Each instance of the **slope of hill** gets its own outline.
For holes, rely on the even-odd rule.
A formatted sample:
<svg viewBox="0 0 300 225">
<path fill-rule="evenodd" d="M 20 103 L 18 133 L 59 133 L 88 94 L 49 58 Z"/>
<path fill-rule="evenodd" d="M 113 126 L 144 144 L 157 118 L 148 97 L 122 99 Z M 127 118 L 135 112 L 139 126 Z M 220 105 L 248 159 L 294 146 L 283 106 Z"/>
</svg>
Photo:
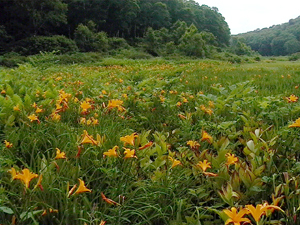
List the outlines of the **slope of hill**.
<svg viewBox="0 0 300 225">
<path fill-rule="evenodd" d="M 290 19 L 289 22 L 278 25 L 274 25 L 268 28 L 258 29 L 254 31 L 249 32 L 237 35 L 237 37 L 244 39 L 246 44 L 250 46 L 253 50 L 257 51 L 262 55 L 266 56 L 275 55 L 275 56 L 292 54 L 300 51 L 300 16 L 294 19 Z"/>
</svg>

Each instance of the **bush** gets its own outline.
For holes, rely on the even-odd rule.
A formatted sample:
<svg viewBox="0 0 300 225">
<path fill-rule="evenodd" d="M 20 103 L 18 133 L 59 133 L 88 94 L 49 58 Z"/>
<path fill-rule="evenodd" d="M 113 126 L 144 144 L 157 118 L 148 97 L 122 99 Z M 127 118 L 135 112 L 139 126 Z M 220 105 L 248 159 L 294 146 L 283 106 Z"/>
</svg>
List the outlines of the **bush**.
<svg viewBox="0 0 300 225">
<path fill-rule="evenodd" d="M 296 53 L 295 53 L 291 55 L 288 57 L 289 61 L 297 61 L 300 57 L 300 52 Z"/>
<path fill-rule="evenodd" d="M 130 46 L 124 38 L 123 38 L 111 37 L 113 38 L 108 38 L 108 43 L 110 50 L 114 50 L 123 48 L 125 49 L 129 49 L 130 47 Z"/>
<path fill-rule="evenodd" d="M 101 52 L 107 51 L 109 46 L 107 34 L 104 32 L 97 32 L 99 33 L 94 32 L 94 29 L 90 29 L 89 27 L 82 24 L 79 24 L 75 31 L 74 35 L 75 37 L 75 41 L 80 50 L 84 52 L 96 52 L 103 51 Z"/>
<path fill-rule="evenodd" d="M 22 64 L 26 62 L 28 62 L 28 60 L 25 56 L 21 56 L 20 54 L 13 52 L 9 52 L 11 53 L 7 53 L 1 56 L 0 57 L 0 64 L 1 66 L 10 67 L 16 67 L 20 64 Z"/>
<path fill-rule="evenodd" d="M 78 53 L 71 54 L 57 55 L 54 53 L 48 53 L 44 54 L 44 53 L 38 55 L 30 56 L 29 59 L 30 63 L 35 66 L 43 64 L 44 66 L 48 64 L 49 64 L 49 66 L 54 63 L 57 64 L 63 64 L 61 65 L 70 64 L 85 64 L 94 63 L 102 61 L 103 57 L 104 56 L 100 53 L 91 52 L 87 53 L 83 53 L 77 52 Z"/>
<path fill-rule="evenodd" d="M 12 46 L 12 50 L 19 53 L 23 55 L 32 55 L 37 54 L 41 52 L 49 52 L 58 51 L 61 53 L 75 52 L 79 50 L 78 49 L 74 41 L 65 37 L 65 36 L 56 35 L 54 36 L 37 36 L 24 39 L 21 40 L 15 43 L 13 48 Z"/>
<path fill-rule="evenodd" d="M 118 58 L 136 59 L 149 59 L 153 56 L 141 50 L 137 49 L 120 49 L 116 54 L 115 56 Z"/>
</svg>

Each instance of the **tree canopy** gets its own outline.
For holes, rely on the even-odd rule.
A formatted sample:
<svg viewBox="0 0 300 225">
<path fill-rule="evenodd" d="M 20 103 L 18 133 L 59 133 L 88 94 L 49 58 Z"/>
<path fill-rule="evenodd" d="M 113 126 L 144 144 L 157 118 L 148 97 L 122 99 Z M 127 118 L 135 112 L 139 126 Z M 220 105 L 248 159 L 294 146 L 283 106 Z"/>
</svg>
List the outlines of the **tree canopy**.
<svg viewBox="0 0 300 225">
<path fill-rule="evenodd" d="M 134 43 L 141 38 L 144 38 L 150 28 L 157 30 L 164 28 L 168 30 L 175 30 L 174 27 L 178 21 L 185 23 L 187 27 L 194 26 L 197 31 L 209 33 L 214 36 L 215 44 L 220 47 L 228 45 L 230 38 L 230 30 L 222 14 L 218 12 L 217 8 L 211 8 L 205 5 L 200 5 L 196 2 L 192 0 L 50 0 L 2 0 L 0 3 L 0 52 L 8 45 L 24 39 L 36 36 L 44 36 L 63 35 L 69 38 L 79 40 L 80 31 L 90 32 L 90 31 L 103 36 L 104 34 L 99 32 L 105 32 L 108 37 L 119 37 L 124 38 L 131 43 Z M 180 30 L 176 29 L 178 37 L 173 39 L 177 42 L 185 32 L 184 28 L 180 34 Z M 199 41 L 203 38 L 203 34 L 195 38 Z M 88 25 L 93 23 L 93 27 Z"/>
<path fill-rule="evenodd" d="M 260 29 L 250 32 L 242 34 L 237 35 L 237 37 L 242 37 L 245 41 L 246 44 L 250 46 L 253 50 L 258 51 L 262 55 L 267 56 L 276 55 L 274 56 L 285 55 L 289 55 L 300 51 L 300 16 L 295 19 L 288 20 L 289 22 L 279 25 L 275 25 L 268 28 Z"/>
</svg>

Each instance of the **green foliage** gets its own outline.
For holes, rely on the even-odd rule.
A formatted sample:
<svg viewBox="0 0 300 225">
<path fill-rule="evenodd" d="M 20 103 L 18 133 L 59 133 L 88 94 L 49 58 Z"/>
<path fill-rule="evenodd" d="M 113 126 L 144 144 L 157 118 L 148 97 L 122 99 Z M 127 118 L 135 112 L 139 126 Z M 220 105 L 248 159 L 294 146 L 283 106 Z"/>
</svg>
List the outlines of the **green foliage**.
<svg viewBox="0 0 300 225">
<path fill-rule="evenodd" d="M 1 56 L 0 57 L 0 64 L 1 66 L 10 67 L 16 67 L 20 64 L 22 64 L 26 62 L 28 62 L 28 60 L 25 56 L 21 56 L 20 54 L 13 52 L 9 52 L 11 53 L 7 53 Z"/>
<path fill-rule="evenodd" d="M 245 40 L 241 38 L 236 37 L 232 37 L 230 45 L 230 51 L 235 54 L 240 56 L 241 55 L 247 55 L 249 56 L 254 54 L 254 53 L 251 48 L 251 47 L 246 44 L 245 45 Z"/>
<path fill-rule="evenodd" d="M 289 55 L 300 51 L 300 17 L 296 18 L 297 19 L 292 19 L 287 23 L 257 30 L 236 36 L 244 39 L 246 44 L 250 46 L 254 51 L 258 51 L 261 55 L 266 56 L 274 55 L 276 56 L 285 55 Z"/>
<path fill-rule="evenodd" d="M 123 49 L 129 49 L 130 47 L 130 46 L 124 38 L 112 37 L 113 38 L 108 38 L 108 42 L 109 48 L 110 50 Z"/>
<path fill-rule="evenodd" d="M 101 51 L 105 51 L 109 48 L 107 34 L 104 32 L 94 32 L 94 26 L 93 22 L 90 22 L 90 24 L 91 30 L 89 27 L 82 24 L 79 24 L 75 31 L 74 35 L 75 37 L 74 39 L 77 45 L 81 51 L 85 52 L 94 51 L 94 52 Z"/>
<path fill-rule="evenodd" d="M 298 219 L 300 170 L 299 159 L 299 127 L 289 127 L 299 116 L 299 62 L 280 61 L 275 58 L 271 61 L 263 58 L 258 62 L 234 64 L 225 61 L 207 60 L 193 60 L 181 57 L 177 60 L 167 60 L 163 58 L 135 59 L 104 58 L 101 53 L 81 53 L 62 55 L 48 52 L 29 57 L 30 62 L 13 69 L 0 68 L 0 174 L 0 217 L 3 224 L 51 224 L 100 224 L 102 220 L 110 224 L 223 224 L 228 218 L 223 210 L 267 203 L 280 206 L 285 213 L 278 211 L 268 212 L 262 216 L 259 223 L 292 224 Z M 41 184 L 38 177 L 31 179 L 28 189 L 20 178 L 25 167 L 31 172 L 42 176 Z M 78 193 L 79 178 L 90 191 Z M 125 55 L 135 50 L 122 48 L 118 52 Z M 205 159 L 209 165 L 206 171 L 200 166 Z M 37 120 L 31 120 L 33 114 L 37 115 Z M 135 153 L 128 157 L 128 149 Z M 236 56 L 245 61 L 245 56 Z M 250 213 L 246 218 L 253 219 Z M 203 41 L 209 38 L 202 36 Z M 12 168 L 16 169 L 17 177 Z M 233 57 L 237 55 L 227 53 Z M 95 59 L 93 63 L 87 61 Z M 78 64 L 82 60 L 85 64 Z"/>
<path fill-rule="evenodd" d="M 78 49 L 74 41 L 63 36 L 56 35 L 54 36 L 37 36 L 24 39 L 21 40 L 15 43 L 14 44 L 11 48 L 14 51 L 23 55 L 32 55 L 37 54 L 41 52 L 48 52 L 57 51 L 61 53 L 75 52 L 79 50 Z"/>
</svg>

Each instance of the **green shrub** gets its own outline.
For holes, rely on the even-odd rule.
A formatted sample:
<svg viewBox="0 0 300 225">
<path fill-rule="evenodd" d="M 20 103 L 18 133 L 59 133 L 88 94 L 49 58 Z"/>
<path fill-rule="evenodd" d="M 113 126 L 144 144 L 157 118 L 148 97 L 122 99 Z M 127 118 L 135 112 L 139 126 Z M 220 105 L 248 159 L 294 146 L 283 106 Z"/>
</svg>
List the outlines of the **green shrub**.
<svg viewBox="0 0 300 225">
<path fill-rule="evenodd" d="M 300 52 L 296 53 L 295 53 L 289 56 L 288 59 L 290 61 L 297 61 L 300 57 Z"/>
<path fill-rule="evenodd" d="M 115 56 L 118 58 L 137 59 L 149 59 L 153 56 L 141 50 L 136 49 L 132 48 L 133 49 L 120 49 L 118 52 L 117 51 Z"/>
<path fill-rule="evenodd" d="M 47 52 L 58 51 L 61 53 L 75 52 L 79 50 L 78 49 L 74 41 L 65 37 L 65 36 L 56 35 L 54 36 L 37 36 L 24 39 L 21 40 L 15 43 L 13 48 L 12 46 L 12 50 L 19 53 L 23 55 L 32 55 L 37 54 L 41 52 Z"/>
<path fill-rule="evenodd" d="M 107 51 L 109 46 L 107 34 L 104 32 L 99 32 L 97 33 L 95 32 L 87 26 L 83 25 L 84 24 L 79 24 L 74 33 L 75 38 L 74 38 L 76 43 L 80 50 L 80 51 L 87 52 L 91 52 Z"/>
<path fill-rule="evenodd" d="M 108 43 L 110 50 L 114 50 L 123 48 L 128 49 L 130 48 L 130 46 L 124 38 L 112 37 L 113 38 L 108 38 Z"/>
<path fill-rule="evenodd" d="M 54 54 L 56 53 L 44 53 L 37 55 L 36 55 L 29 57 L 29 62 L 35 66 L 37 65 L 44 64 L 42 65 L 48 64 L 50 65 L 54 63 L 57 64 L 63 64 L 61 65 L 70 64 L 82 64 L 93 63 L 97 62 L 102 61 L 103 57 L 104 56 L 100 53 L 91 52 L 87 53 L 83 53 L 77 52 L 78 53 L 59 55 Z"/>
<path fill-rule="evenodd" d="M 13 52 L 9 52 L 11 53 L 7 53 L 1 56 L 0 57 L 0 64 L 1 66 L 10 67 L 16 67 L 20 64 L 22 64 L 26 62 L 28 62 L 28 60 L 25 56 L 21 56 L 20 54 Z"/>
</svg>

